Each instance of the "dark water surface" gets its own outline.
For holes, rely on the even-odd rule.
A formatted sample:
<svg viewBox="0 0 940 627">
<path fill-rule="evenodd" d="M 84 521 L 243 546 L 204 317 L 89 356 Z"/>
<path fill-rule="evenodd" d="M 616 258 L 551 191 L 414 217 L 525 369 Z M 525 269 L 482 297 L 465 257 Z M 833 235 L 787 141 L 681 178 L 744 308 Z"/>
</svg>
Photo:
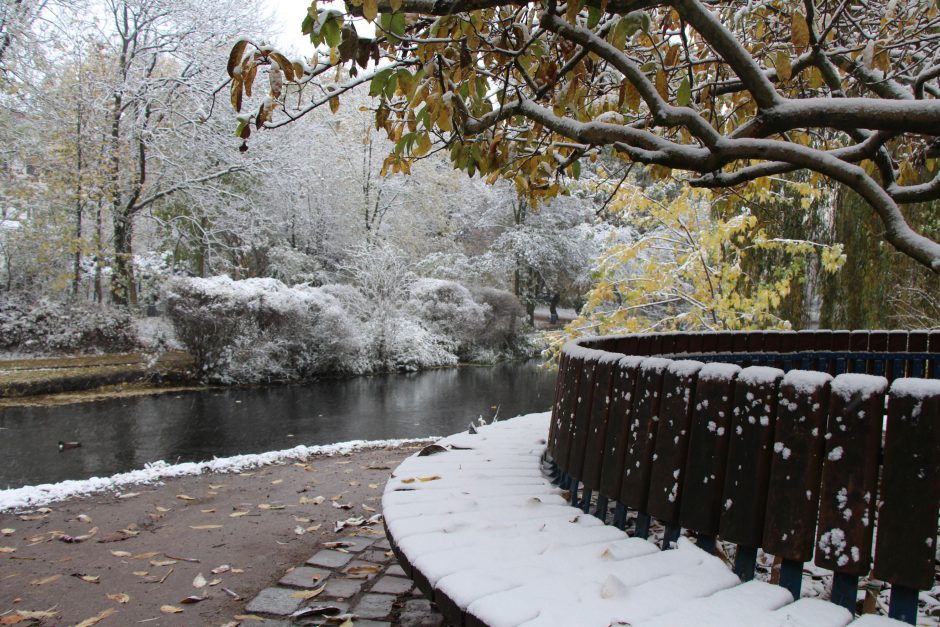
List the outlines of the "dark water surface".
<svg viewBox="0 0 940 627">
<path fill-rule="evenodd" d="M 469 422 L 481 415 L 490 418 L 498 405 L 500 418 L 549 409 L 553 398 L 554 374 L 532 363 L 436 370 L 413 374 L 393 374 L 281 386 L 206 391 L 117 399 L 54 407 L 0 408 L 0 489 L 48 482 L 108 475 L 137 468 L 154 461 L 199 461 L 218 457 L 358 439 L 382 439 L 446 435 L 466 429 Z M 81 441 L 81 448 L 57 452 L 58 441 Z"/>
</svg>

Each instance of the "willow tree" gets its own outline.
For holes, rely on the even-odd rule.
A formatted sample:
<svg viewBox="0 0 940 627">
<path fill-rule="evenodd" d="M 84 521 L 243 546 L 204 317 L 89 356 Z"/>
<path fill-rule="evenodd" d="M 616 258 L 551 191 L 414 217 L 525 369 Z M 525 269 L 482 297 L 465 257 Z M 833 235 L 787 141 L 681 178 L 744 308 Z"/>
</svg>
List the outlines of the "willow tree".
<svg viewBox="0 0 940 627">
<path fill-rule="evenodd" d="M 807 169 L 816 181 L 833 180 L 855 190 L 883 224 L 883 237 L 895 247 L 936 273 L 940 272 L 940 244 L 911 229 L 902 207 L 940 198 L 937 145 L 940 128 L 940 22 L 936 0 L 891 0 L 887 4 L 865 0 L 584 0 L 529 2 L 506 0 L 350 0 L 348 14 L 312 3 L 302 27 L 321 52 L 312 59 L 293 61 L 267 47 L 241 40 L 233 48 L 229 64 L 233 105 L 246 107 L 259 66 L 268 65 L 270 90 L 262 102 L 243 113 L 238 131 L 246 140 L 253 127 L 276 127 L 324 104 L 336 109 L 344 92 L 366 83 L 376 100 L 376 122 L 396 144 L 384 169 L 407 172 L 414 160 L 440 148 L 448 150 L 454 166 L 474 175 L 512 180 L 534 202 L 561 192 L 563 175 L 578 176 L 583 161 L 610 147 L 623 160 L 646 164 L 661 176 L 673 170 L 690 172 L 690 185 L 718 189 Z M 375 23 L 375 38 L 360 38 L 355 25 L 359 19 Z"/>
</svg>

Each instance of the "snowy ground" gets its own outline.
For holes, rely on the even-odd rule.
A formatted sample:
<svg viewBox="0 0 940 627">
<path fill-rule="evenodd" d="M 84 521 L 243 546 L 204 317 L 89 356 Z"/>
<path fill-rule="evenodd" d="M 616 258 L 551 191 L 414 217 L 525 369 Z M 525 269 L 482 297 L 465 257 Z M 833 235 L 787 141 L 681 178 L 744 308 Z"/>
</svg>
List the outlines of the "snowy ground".
<svg viewBox="0 0 940 627">
<path fill-rule="evenodd" d="M 140 469 L 107 477 L 93 477 L 88 479 L 63 481 L 59 483 L 28 486 L 0 491 L 0 512 L 42 506 L 77 496 L 84 496 L 104 492 L 119 493 L 127 487 L 140 484 L 150 484 L 171 478 L 200 475 L 206 473 L 227 473 L 240 472 L 266 465 L 304 460 L 314 455 L 341 455 L 363 450 L 398 446 L 433 441 L 436 437 L 416 439 L 380 440 L 369 441 L 357 440 L 329 445 L 309 446 L 299 446 L 285 450 L 215 459 L 203 462 L 191 462 L 171 465 L 163 461 L 157 461 Z"/>
</svg>

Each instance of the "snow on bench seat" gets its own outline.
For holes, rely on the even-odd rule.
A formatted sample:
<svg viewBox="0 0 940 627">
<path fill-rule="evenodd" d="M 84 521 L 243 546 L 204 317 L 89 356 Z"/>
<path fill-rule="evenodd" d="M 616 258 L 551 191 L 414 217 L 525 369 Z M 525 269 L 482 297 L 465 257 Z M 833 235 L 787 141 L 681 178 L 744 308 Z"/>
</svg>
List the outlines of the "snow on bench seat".
<svg viewBox="0 0 940 627">
<path fill-rule="evenodd" d="M 805 598 L 794 603 L 790 593 L 778 586 L 754 581 L 742 584 L 722 561 L 682 538 L 674 550 L 662 551 L 646 540 L 628 537 L 624 532 L 566 504 L 562 491 L 551 483 L 541 470 L 550 413 L 519 417 L 448 437 L 422 456 L 409 457 L 393 473 L 384 491 L 383 508 L 388 536 L 418 582 L 434 589 L 434 599 L 493 627 L 569 625 L 606 627 L 617 623 L 648 627 L 685 625 L 845 627 L 853 619 L 846 610 L 826 602 Z M 868 621 L 850 623 L 856 627 L 889 627 L 893 622 Z"/>
</svg>

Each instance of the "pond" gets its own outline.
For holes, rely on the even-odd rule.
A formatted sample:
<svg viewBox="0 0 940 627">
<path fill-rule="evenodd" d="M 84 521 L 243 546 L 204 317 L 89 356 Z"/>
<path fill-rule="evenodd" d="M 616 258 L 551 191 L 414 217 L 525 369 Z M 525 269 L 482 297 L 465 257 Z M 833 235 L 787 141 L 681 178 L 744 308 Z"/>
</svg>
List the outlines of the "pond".
<svg viewBox="0 0 940 627">
<path fill-rule="evenodd" d="M 299 445 L 327 444 L 357 439 L 368 440 L 446 435 L 466 429 L 469 423 L 481 416 L 502 418 L 549 409 L 553 400 L 555 372 L 540 368 L 536 361 L 492 366 L 443 369 L 411 374 L 390 374 L 269 387 L 226 389 L 114 399 L 73 405 L 0 409 L 0 489 L 57 481 L 109 475 L 141 467 L 157 460 L 173 463 L 290 448 Z M 58 452 L 58 441 L 79 441 L 82 447 Z"/>
</svg>

